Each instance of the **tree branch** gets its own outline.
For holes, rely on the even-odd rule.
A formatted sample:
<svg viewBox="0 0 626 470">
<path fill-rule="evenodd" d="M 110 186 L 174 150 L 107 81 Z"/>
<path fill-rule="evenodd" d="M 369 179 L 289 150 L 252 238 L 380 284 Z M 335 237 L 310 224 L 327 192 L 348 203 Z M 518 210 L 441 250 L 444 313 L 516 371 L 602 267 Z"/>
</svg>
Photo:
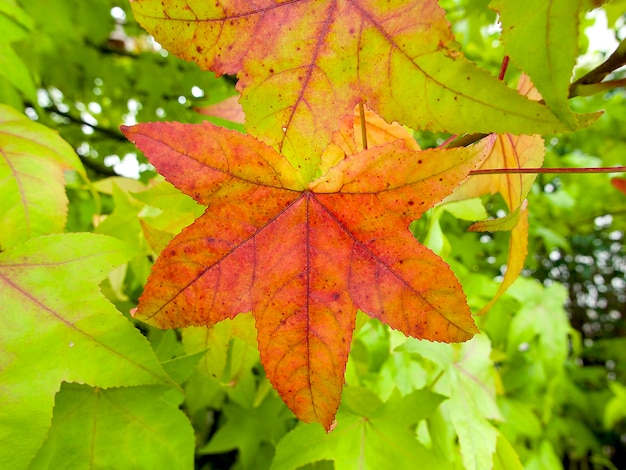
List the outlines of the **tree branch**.
<svg viewBox="0 0 626 470">
<path fill-rule="evenodd" d="M 579 87 L 584 87 L 585 85 L 598 84 L 604 80 L 606 76 L 626 64 L 626 39 L 623 39 L 615 51 L 600 65 L 570 85 L 570 97 L 579 96 L 586 96 L 579 93 Z"/>
<path fill-rule="evenodd" d="M 127 140 L 120 131 L 109 128 L 107 128 L 85 122 L 85 121 L 73 115 L 68 112 L 63 112 L 59 110 L 55 107 L 55 109 L 50 109 L 49 112 L 54 113 L 69 120 L 70 121 L 76 124 L 85 125 L 100 133 L 105 135 L 115 140 L 122 142 L 128 142 Z"/>
</svg>

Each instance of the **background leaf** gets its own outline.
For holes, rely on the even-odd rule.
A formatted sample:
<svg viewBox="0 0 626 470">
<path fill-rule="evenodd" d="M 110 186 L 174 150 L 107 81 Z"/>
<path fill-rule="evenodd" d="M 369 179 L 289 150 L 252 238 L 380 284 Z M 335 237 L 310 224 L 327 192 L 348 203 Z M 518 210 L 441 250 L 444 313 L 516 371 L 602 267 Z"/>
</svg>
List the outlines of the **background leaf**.
<svg viewBox="0 0 626 470">
<path fill-rule="evenodd" d="M 549 107 L 561 120 L 571 126 L 576 128 L 576 118 L 571 111 L 568 103 L 570 82 L 578 51 L 578 25 L 581 6 L 581 0 L 532 0 L 522 3 L 511 0 L 493 0 L 490 6 L 499 12 L 503 28 L 502 35 L 506 53 L 533 81 Z"/>
<path fill-rule="evenodd" d="M 0 103 L 0 198 L 3 202 L 0 208 L 0 223 L 3 229 L 0 235 L 0 247 L 5 249 L 36 236 L 60 232 L 65 224 L 68 200 L 65 194 L 63 171 L 72 168 L 84 175 L 82 165 L 71 147 L 54 132 L 37 123 L 33 122 L 21 113 Z"/>
<path fill-rule="evenodd" d="M 442 406 L 450 413 L 450 421 L 458 436 L 463 465 L 468 469 L 488 469 L 492 467 L 498 432 L 491 421 L 501 419 L 501 415 L 495 399 L 495 374 L 490 357 L 491 347 L 489 339 L 483 335 L 476 335 L 472 340 L 463 344 L 453 345 L 431 343 L 409 339 L 398 350 L 416 353 L 442 367 L 444 372 L 435 389 L 450 397 Z"/>
<path fill-rule="evenodd" d="M 144 386 L 104 389 L 65 383 L 56 396 L 52 424 L 44 443 L 28 469 L 72 468 L 171 468 L 188 469 L 193 467 L 194 435 L 188 419 L 178 408 L 178 403 L 173 403 L 165 397 L 170 388 L 165 386 Z"/>
<path fill-rule="evenodd" d="M 0 318 L 0 341 L 2 348 L 0 379 L 3 386 L 0 392 L 0 439 L 11 444 L 0 449 L 0 466 L 8 468 L 25 468 L 42 442 L 49 427 L 54 397 L 62 381 L 85 383 L 100 387 L 171 383 L 143 336 L 106 301 L 98 291 L 97 284 L 113 267 L 129 259 L 132 254 L 119 240 L 91 234 L 65 234 L 34 239 L 0 254 L 0 294 L 3 304 L 3 314 Z"/>
<path fill-rule="evenodd" d="M 23 93 L 24 97 L 32 102 L 36 102 L 36 92 L 32 77 L 27 67 L 12 47 L 10 43 L 26 38 L 34 26 L 32 19 L 22 10 L 14 0 L 4 0 L 0 6 L 0 29 L 3 33 L 0 43 L 2 47 L 0 50 L 0 73 L 6 80 Z M 0 96 L 4 93 L 1 90 Z"/>
<path fill-rule="evenodd" d="M 336 426 L 331 433 L 326 434 L 319 426 L 300 424 L 279 443 L 272 470 L 290 469 L 321 460 L 333 460 L 335 470 L 345 470 L 357 468 L 382 468 L 413 469 L 417 461 L 426 468 L 451 468 L 431 451 L 420 444 L 410 426 L 427 417 L 442 401 L 444 397 L 425 390 L 418 390 L 401 398 L 396 391 L 385 404 L 368 390 L 346 388 L 345 393 L 345 403 L 338 413 Z M 304 449 L 298 447 L 298 442 L 306 442 L 308 446 Z M 369 403 L 364 407 L 359 404 Z M 378 406 L 371 406 L 378 402 Z"/>
<path fill-rule="evenodd" d="M 197 451 L 201 454 L 210 454 L 226 452 L 235 449 L 239 450 L 239 462 L 242 469 L 254 469 L 269 468 L 274 452 L 267 452 L 265 448 L 276 445 L 285 434 L 293 418 L 292 414 L 276 394 L 269 392 L 258 406 L 244 407 L 235 403 L 226 403 L 223 409 L 225 422 L 206 445 Z"/>
</svg>

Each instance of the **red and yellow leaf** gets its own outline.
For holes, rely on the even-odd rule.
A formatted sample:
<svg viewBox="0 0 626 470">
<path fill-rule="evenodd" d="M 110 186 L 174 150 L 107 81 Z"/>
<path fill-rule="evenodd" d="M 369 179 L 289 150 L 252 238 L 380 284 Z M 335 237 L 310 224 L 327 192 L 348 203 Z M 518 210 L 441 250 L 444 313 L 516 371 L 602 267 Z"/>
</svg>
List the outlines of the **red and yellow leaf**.
<svg viewBox="0 0 626 470">
<path fill-rule="evenodd" d="M 208 2 L 201 0 L 134 0 L 131 4 L 136 20 L 170 52 L 220 74 L 238 74 L 247 131 L 281 152 L 310 182 L 317 176 L 321 153 L 328 144 L 339 120 L 350 113 L 358 102 L 364 102 L 389 122 L 397 121 L 414 128 L 453 132 L 544 133 L 570 130 L 544 106 L 528 100 L 471 63 L 459 52 L 443 10 L 436 0 L 389 2 L 381 0 L 262 0 L 254 2 L 235 0 Z"/>
<path fill-rule="evenodd" d="M 494 231 L 511 230 L 507 263 L 507 269 L 502 282 L 496 294 L 491 300 L 478 314 L 484 314 L 517 278 L 524 267 L 528 244 L 528 212 L 526 206 L 526 198 L 536 178 L 536 174 L 506 173 L 502 174 L 479 175 L 469 178 L 443 202 L 451 202 L 475 197 L 487 194 L 500 194 L 511 212 L 505 217 L 477 222 L 469 228 L 473 231 Z M 488 156 L 477 169 L 482 170 L 495 169 L 499 170 L 542 167 L 545 154 L 544 139 L 538 135 L 520 135 L 504 134 L 495 136 L 496 140 Z M 539 100 L 541 97 L 526 74 L 521 76 L 518 86 L 519 91 L 530 99 Z"/>
<path fill-rule="evenodd" d="M 137 317 L 161 328 L 209 325 L 251 310 L 255 318 L 260 355 L 269 379 L 292 411 L 303 421 L 317 421 L 329 430 L 338 406 L 357 308 L 410 336 L 437 341 L 465 341 L 477 332 L 460 285 L 447 264 L 413 238 L 407 225 L 451 191 L 483 157 L 494 139 L 489 139 L 470 148 L 417 150 L 407 148 L 401 141 L 370 149 L 344 159 L 320 178 L 308 184 L 302 181 L 300 173 L 274 150 L 251 137 L 208 124 L 148 123 L 122 129 L 126 136 L 138 146 L 166 179 L 207 208 L 204 214 L 172 240 L 156 262 L 138 306 Z"/>
<path fill-rule="evenodd" d="M 234 95 L 220 102 L 202 107 L 196 107 L 195 111 L 203 115 L 212 116 L 227 120 L 236 123 L 241 124 L 245 124 L 245 114 L 239 102 L 239 95 Z"/>
<path fill-rule="evenodd" d="M 332 140 L 322 154 L 320 171 L 325 175 L 329 169 L 348 156 L 353 155 L 364 150 L 363 131 L 359 106 L 355 106 L 353 115 L 347 116 L 341 120 L 339 129 L 333 133 Z M 411 132 L 397 122 L 389 124 L 377 114 L 364 106 L 364 125 L 368 147 L 379 146 L 399 140 L 409 149 L 420 150 L 419 146 Z"/>
<path fill-rule="evenodd" d="M 520 207 L 513 213 L 517 213 L 516 224 L 511 230 L 506 270 L 497 292 L 490 300 L 477 314 L 478 316 L 485 314 L 513 283 L 522 271 L 528 252 L 528 230 L 529 226 L 528 219 L 528 211 L 526 201 L 524 201 Z"/>
<path fill-rule="evenodd" d="M 542 167 L 545 153 L 545 147 L 542 137 L 538 135 L 520 135 L 504 134 L 497 135 L 495 143 L 486 159 L 475 169 L 480 170 L 495 169 L 499 170 Z M 447 198 L 445 202 L 456 201 L 488 194 L 500 193 L 512 214 L 521 205 L 531 188 L 533 183 L 536 178 L 536 174 L 522 174 L 503 174 L 479 175 L 468 179 Z M 518 84 L 518 91 L 532 100 L 540 100 L 541 96 L 534 87 L 528 76 L 522 75 Z"/>
<path fill-rule="evenodd" d="M 481 175 L 470 178 L 464 182 L 445 202 L 470 198 L 486 194 L 500 193 L 511 212 L 506 217 L 478 222 L 469 227 L 473 231 L 491 231 L 510 230 L 509 253 L 507 261 L 507 270 L 497 293 L 487 306 L 483 308 L 479 314 L 485 313 L 491 306 L 506 290 L 518 276 L 522 270 L 527 253 L 528 237 L 528 218 L 525 199 L 536 177 L 536 174 L 502 174 L 498 175 Z M 536 135 L 530 136 L 515 136 L 506 134 L 496 136 L 496 142 L 490 153 L 478 169 L 512 169 L 534 167 L 542 166 L 545 151 L 542 137 Z"/>
<path fill-rule="evenodd" d="M 500 194 L 511 212 L 521 205 L 531 188 L 533 183 L 536 178 L 536 174 L 521 174 L 509 173 L 471 176 L 452 194 L 445 201 L 449 202 L 466 199 L 486 194 Z M 537 168 L 542 166 L 545 153 L 544 143 L 542 137 L 538 135 L 526 136 L 528 135 L 516 136 L 510 134 L 496 135 L 496 141 L 488 156 L 476 170 L 501 169 Z"/>
</svg>

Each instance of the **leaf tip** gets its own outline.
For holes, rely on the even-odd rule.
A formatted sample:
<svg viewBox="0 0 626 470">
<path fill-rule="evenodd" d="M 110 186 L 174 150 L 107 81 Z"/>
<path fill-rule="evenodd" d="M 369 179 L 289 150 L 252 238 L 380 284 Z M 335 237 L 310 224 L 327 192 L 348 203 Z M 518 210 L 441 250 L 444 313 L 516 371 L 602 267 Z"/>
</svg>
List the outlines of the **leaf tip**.
<svg viewBox="0 0 626 470">
<path fill-rule="evenodd" d="M 337 426 L 337 422 L 336 418 L 334 419 L 333 419 L 329 426 L 325 427 L 325 430 L 327 434 L 328 434 L 333 431 L 336 427 Z"/>
<path fill-rule="evenodd" d="M 133 127 L 135 126 L 120 125 L 119 129 L 128 139 L 129 137 L 129 135 L 133 133 Z"/>
</svg>

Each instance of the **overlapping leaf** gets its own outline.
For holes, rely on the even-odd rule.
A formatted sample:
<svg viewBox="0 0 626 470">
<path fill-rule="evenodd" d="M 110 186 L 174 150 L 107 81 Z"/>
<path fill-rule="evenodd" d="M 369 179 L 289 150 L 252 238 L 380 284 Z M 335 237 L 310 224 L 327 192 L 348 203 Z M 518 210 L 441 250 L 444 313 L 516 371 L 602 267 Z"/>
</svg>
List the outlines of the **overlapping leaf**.
<svg viewBox="0 0 626 470">
<path fill-rule="evenodd" d="M 56 468 L 79 468 L 88 466 L 92 468 L 192 468 L 194 452 L 194 433 L 187 416 L 173 403 L 167 399 L 166 393 L 172 391 L 170 387 L 157 385 L 108 389 L 93 388 L 85 385 L 73 384 L 64 384 L 56 397 L 52 425 L 45 442 L 28 469 L 34 470 Z"/>
<path fill-rule="evenodd" d="M 446 264 L 412 237 L 407 225 L 453 189 L 481 159 L 492 141 L 487 140 L 471 148 L 420 151 L 407 148 L 400 142 L 374 148 L 346 158 L 313 183 L 304 183 L 300 174 L 281 155 L 253 138 L 207 124 L 150 123 L 122 129 L 129 139 L 147 154 L 149 160 L 170 182 L 208 208 L 206 212 L 169 244 L 159 257 L 140 301 L 137 317 L 163 328 L 211 324 L 249 310 L 254 312 L 261 358 L 269 379 L 290 408 L 304 421 L 319 421 L 328 430 L 338 406 L 357 307 L 408 335 L 439 341 L 464 341 L 477 332 L 458 282 Z"/>
<path fill-rule="evenodd" d="M 485 313 L 516 279 L 523 268 L 527 254 L 528 240 L 528 210 L 525 201 L 537 174 L 505 174 L 480 175 L 474 176 L 466 181 L 444 200 L 448 202 L 471 198 L 487 194 L 500 194 L 511 212 L 508 215 L 498 219 L 481 221 L 474 224 L 470 229 L 476 231 L 490 231 L 511 230 L 506 273 L 497 293 L 480 312 Z M 528 168 L 540 168 L 543 164 L 545 149 L 543 138 L 539 135 L 517 135 L 505 134 L 496 136 L 496 141 L 488 156 L 477 169 L 482 170 L 496 169 L 500 170 Z M 541 97 L 527 76 L 523 74 L 518 85 L 519 92 L 537 101 Z"/>
<path fill-rule="evenodd" d="M 0 295 L 2 307 L 0 318 L 0 423 L 0 440 L 11 444 L 0 449 L 0 468 L 25 469 L 45 437 L 50 423 L 55 394 L 64 380 L 106 387 L 166 383 L 171 382 L 156 359 L 145 338 L 108 303 L 98 291 L 98 282 L 114 267 L 128 260 L 133 254 L 118 240 L 91 234 L 64 234 L 33 239 L 0 254 Z"/>
<path fill-rule="evenodd" d="M 26 116 L 10 107 L 0 104 L 0 199 L 2 203 L 0 207 L 0 248 L 6 249 L 35 236 L 63 231 L 67 210 L 67 201 L 63 171 L 72 168 L 84 174 L 82 165 L 71 147 L 58 134 L 43 126 L 30 120 Z"/>
<path fill-rule="evenodd" d="M 219 118 L 239 124 L 245 124 L 245 114 L 239 102 L 239 95 L 233 95 L 218 103 L 210 105 L 194 108 L 198 113 L 209 116 L 213 116 Z"/>
<path fill-rule="evenodd" d="M 320 157 L 340 119 L 351 112 L 357 102 L 363 101 L 388 121 L 397 121 L 414 128 L 454 132 L 543 133 L 567 130 L 572 127 L 559 122 L 545 106 L 530 102 L 466 60 L 456 48 L 449 25 L 436 0 L 418 0 L 392 3 L 380 0 L 293 0 L 284 2 L 265 0 L 252 3 L 235 0 L 208 2 L 201 0 L 136 0 L 131 3 L 136 20 L 172 53 L 219 73 L 238 74 L 248 132 L 272 146 L 287 158 L 310 181 L 316 176 Z"/>
<path fill-rule="evenodd" d="M 325 434 L 317 427 L 301 424 L 280 441 L 271 470 L 284 470 L 291 469 L 322 460 L 332 460 L 334 470 L 349 470 L 357 468 L 412 470 L 418 463 L 419 468 L 448 469 L 453 467 L 433 451 L 419 442 L 411 426 L 432 414 L 445 397 L 426 390 L 416 390 L 402 397 L 396 389 L 385 404 L 372 392 L 364 388 L 351 387 L 345 391 L 345 403 L 339 411 L 336 429 L 330 434 Z M 302 446 L 301 442 L 306 442 L 306 446 Z"/>
<path fill-rule="evenodd" d="M 451 422 L 458 436 L 464 468 L 474 470 L 490 468 L 496 445 L 498 432 L 490 421 L 502 419 L 496 400 L 496 377 L 493 364 L 490 358 L 491 346 L 488 338 L 483 335 L 477 335 L 472 340 L 460 345 L 449 345 L 415 341 L 408 339 L 405 344 L 399 347 L 398 351 L 416 353 L 442 366 L 446 373 L 435 390 L 450 397 L 443 406 L 449 408 Z"/>
<path fill-rule="evenodd" d="M 227 421 L 212 437 L 209 443 L 198 450 L 198 454 L 215 454 L 238 449 L 240 466 L 244 469 L 267 468 L 270 458 L 267 457 L 268 452 L 263 452 L 263 447 L 274 446 L 288 430 L 293 418 L 291 413 L 274 393 L 269 393 L 258 406 L 244 407 L 235 403 L 228 403 L 224 405 L 223 414 Z"/>
<path fill-rule="evenodd" d="M 0 38 L 0 77 L 4 78 L 17 89 L 21 91 L 26 98 L 32 102 L 36 102 L 37 98 L 36 93 L 36 89 L 28 69 L 20 57 L 12 48 L 11 43 L 21 40 L 28 36 L 27 32 L 33 29 L 34 25 L 32 20 L 18 5 L 14 0 L 4 0 L 0 5 L 0 30 L 3 34 Z"/>
<path fill-rule="evenodd" d="M 363 141 L 364 133 L 369 147 L 379 146 L 402 140 L 407 149 L 419 150 L 420 148 L 414 137 L 407 129 L 396 122 L 389 124 L 378 115 L 369 109 L 364 108 L 363 121 L 361 124 L 361 115 L 359 107 L 355 107 L 353 115 L 347 116 L 340 121 L 338 130 L 333 133 L 331 142 L 322 154 L 320 170 L 322 174 L 326 174 L 330 169 L 348 156 L 356 154 L 364 150 L 366 146 Z"/>
<path fill-rule="evenodd" d="M 490 6 L 498 11 L 503 27 L 503 40 L 506 54 L 529 75 L 543 96 L 546 103 L 560 119 L 576 128 L 576 118 L 568 106 L 569 88 L 573 68 L 578 56 L 578 43 L 579 15 L 582 8 L 581 0 L 530 0 L 522 2 L 515 0 L 494 0 Z"/>
</svg>

